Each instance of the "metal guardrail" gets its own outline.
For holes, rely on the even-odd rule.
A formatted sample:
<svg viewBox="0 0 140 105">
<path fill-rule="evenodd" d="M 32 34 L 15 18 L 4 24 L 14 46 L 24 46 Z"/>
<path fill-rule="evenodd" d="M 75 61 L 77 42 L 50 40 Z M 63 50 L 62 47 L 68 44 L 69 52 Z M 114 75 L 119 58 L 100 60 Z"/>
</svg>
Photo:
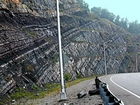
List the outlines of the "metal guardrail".
<svg viewBox="0 0 140 105">
<path fill-rule="evenodd" d="M 100 81 L 99 88 L 100 94 L 102 101 L 103 99 L 103 104 L 106 105 L 124 105 L 124 103 L 113 94 L 109 89 L 108 84 L 101 82 Z"/>
</svg>

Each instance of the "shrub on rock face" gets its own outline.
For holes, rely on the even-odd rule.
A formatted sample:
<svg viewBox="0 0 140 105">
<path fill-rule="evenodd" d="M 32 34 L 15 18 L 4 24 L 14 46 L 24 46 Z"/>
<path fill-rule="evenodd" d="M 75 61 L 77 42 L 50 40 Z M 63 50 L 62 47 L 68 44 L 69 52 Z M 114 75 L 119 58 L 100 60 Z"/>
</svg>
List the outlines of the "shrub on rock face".
<svg viewBox="0 0 140 105">
<path fill-rule="evenodd" d="M 77 78 L 81 78 L 82 77 L 80 73 L 79 75 L 78 73 Z"/>
<path fill-rule="evenodd" d="M 66 73 L 64 76 L 65 80 L 68 81 L 70 80 L 70 74 Z"/>
</svg>

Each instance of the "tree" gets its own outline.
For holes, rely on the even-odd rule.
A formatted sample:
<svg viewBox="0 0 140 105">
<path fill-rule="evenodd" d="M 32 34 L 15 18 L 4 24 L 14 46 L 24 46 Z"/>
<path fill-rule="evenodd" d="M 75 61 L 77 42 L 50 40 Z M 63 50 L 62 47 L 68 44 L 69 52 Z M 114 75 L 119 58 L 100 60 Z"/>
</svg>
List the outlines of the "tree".
<svg viewBox="0 0 140 105">
<path fill-rule="evenodd" d="M 134 22 L 131 22 L 129 23 L 127 18 L 122 18 L 118 15 L 116 16 L 112 13 L 107 10 L 108 9 L 103 9 L 100 7 L 93 7 L 92 9 L 91 7 L 91 12 L 95 14 L 101 18 L 104 18 L 109 20 L 119 26 L 123 28 L 131 33 L 138 34 L 140 33 L 140 25 L 136 19 Z"/>
<path fill-rule="evenodd" d="M 128 20 L 129 19 L 125 18 L 124 25 L 124 29 L 127 29 L 128 27 Z"/>
<path fill-rule="evenodd" d="M 83 0 L 77 0 L 81 8 L 82 6 L 83 8 Z"/>
<path fill-rule="evenodd" d="M 101 18 L 105 18 L 108 19 L 109 13 L 107 9 L 102 9 L 101 12 L 100 16 Z"/>
<path fill-rule="evenodd" d="M 137 20 L 136 20 L 133 22 L 129 23 L 128 31 L 132 33 L 135 33 L 136 34 L 140 33 L 140 23 L 139 25 Z"/>
<path fill-rule="evenodd" d="M 89 5 L 83 0 L 77 0 L 80 6 L 80 8 L 85 9 L 83 10 L 89 11 Z"/>
<path fill-rule="evenodd" d="M 87 4 L 84 0 L 83 4 L 83 8 L 87 11 L 89 11 L 89 4 Z"/>
<path fill-rule="evenodd" d="M 91 12 L 99 16 L 100 18 L 101 12 L 101 7 L 93 7 L 92 9 L 91 7 Z"/>
<path fill-rule="evenodd" d="M 108 19 L 112 22 L 114 22 L 115 17 L 116 17 L 113 13 L 109 13 L 109 15 Z"/>
<path fill-rule="evenodd" d="M 120 16 L 118 14 L 117 17 L 115 19 L 115 24 L 120 26 Z"/>
</svg>

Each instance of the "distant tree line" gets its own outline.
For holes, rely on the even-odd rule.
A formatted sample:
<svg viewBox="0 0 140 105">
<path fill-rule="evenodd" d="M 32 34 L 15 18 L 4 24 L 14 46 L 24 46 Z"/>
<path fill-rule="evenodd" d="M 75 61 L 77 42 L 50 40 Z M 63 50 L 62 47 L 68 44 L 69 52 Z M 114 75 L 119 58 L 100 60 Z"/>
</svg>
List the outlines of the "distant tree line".
<svg viewBox="0 0 140 105">
<path fill-rule="evenodd" d="M 140 25 L 137 20 L 136 20 L 132 22 L 128 22 L 128 19 L 126 18 L 122 18 L 118 15 L 116 16 L 112 13 L 110 12 L 106 9 L 104 9 L 100 7 L 93 7 L 92 9 L 91 7 L 91 12 L 95 14 L 101 18 L 105 18 L 109 20 L 119 26 L 120 26 L 131 33 L 135 34 L 139 34 L 140 32 Z"/>
<path fill-rule="evenodd" d="M 89 11 L 89 5 L 83 0 L 77 0 L 79 5 L 80 5 L 80 8 L 85 9 L 83 10 Z"/>
</svg>

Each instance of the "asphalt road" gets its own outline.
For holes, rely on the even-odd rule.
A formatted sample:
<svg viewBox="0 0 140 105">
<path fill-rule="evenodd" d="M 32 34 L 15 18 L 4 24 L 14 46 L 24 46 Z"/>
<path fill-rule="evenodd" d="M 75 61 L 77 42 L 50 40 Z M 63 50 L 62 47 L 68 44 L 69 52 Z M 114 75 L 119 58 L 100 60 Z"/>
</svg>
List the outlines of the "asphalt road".
<svg viewBox="0 0 140 105">
<path fill-rule="evenodd" d="M 140 73 L 127 73 L 123 74 L 119 74 L 109 75 L 101 77 L 100 78 L 101 81 L 107 83 L 109 86 L 110 91 L 118 98 L 122 100 L 125 105 L 140 105 Z"/>
</svg>

